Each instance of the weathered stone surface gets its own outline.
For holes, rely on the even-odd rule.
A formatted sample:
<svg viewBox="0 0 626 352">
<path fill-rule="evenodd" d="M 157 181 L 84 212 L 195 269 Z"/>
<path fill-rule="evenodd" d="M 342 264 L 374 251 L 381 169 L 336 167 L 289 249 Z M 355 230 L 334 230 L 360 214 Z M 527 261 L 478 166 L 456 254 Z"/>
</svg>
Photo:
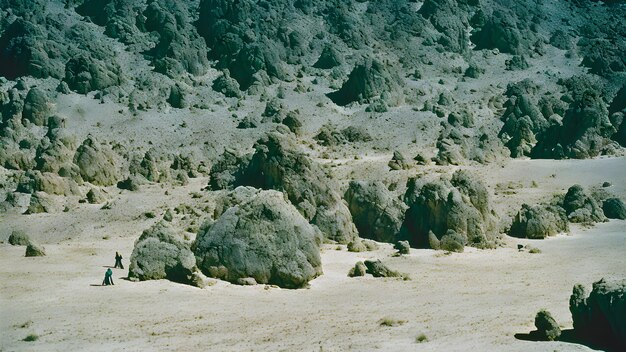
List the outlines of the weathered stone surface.
<svg viewBox="0 0 626 352">
<path fill-rule="evenodd" d="M 357 262 L 353 268 L 351 268 L 348 274 L 349 277 L 358 277 L 365 276 L 367 271 L 367 268 L 363 262 L 359 261 L 360 262 Z"/>
<path fill-rule="evenodd" d="M 393 243 L 396 241 L 404 219 L 404 213 L 407 207 L 389 191 L 382 182 L 351 181 L 349 187 L 344 196 L 346 200 L 354 222 L 359 232 L 360 238 L 366 238 L 381 242 Z"/>
<path fill-rule="evenodd" d="M 535 320 L 535 325 L 537 329 L 538 337 L 543 340 L 552 341 L 557 340 L 561 334 L 561 330 L 559 326 L 552 316 L 548 311 L 544 310 L 540 310 L 536 315 Z"/>
<path fill-rule="evenodd" d="M 366 260 L 364 263 L 367 269 L 367 273 L 371 274 L 375 277 L 398 277 L 403 276 L 398 272 L 390 269 L 384 264 L 380 260 Z"/>
<path fill-rule="evenodd" d="M 20 230 L 13 230 L 11 234 L 8 239 L 9 244 L 16 246 L 25 246 L 29 245 L 31 241 L 29 237 L 24 231 Z"/>
<path fill-rule="evenodd" d="M 77 150 L 74 156 L 74 163 L 80 168 L 80 174 L 84 180 L 99 186 L 109 186 L 115 184 L 119 177 L 113 153 L 108 147 L 102 144 L 93 137 L 89 135 L 82 143 Z"/>
<path fill-rule="evenodd" d="M 135 243 L 130 262 L 129 273 L 129 279 L 146 280 L 153 280 L 166 279 L 177 282 L 191 284 L 193 274 L 196 269 L 196 259 L 188 244 L 178 235 L 170 225 L 164 222 L 160 222 L 149 229 L 145 230 Z"/>
<path fill-rule="evenodd" d="M 594 222 L 600 222 L 607 221 L 602 208 L 594 198 L 587 194 L 582 186 L 578 185 L 570 187 L 563 200 L 563 207 L 565 210 L 570 221 L 575 223 Z"/>
<path fill-rule="evenodd" d="M 214 223 L 207 223 L 197 236 L 194 249 L 198 265 L 206 275 L 235 283 L 242 278 L 254 278 L 258 283 L 275 285 L 288 288 L 299 288 L 305 286 L 308 282 L 322 273 L 320 253 L 321 235 L 319 231 L 308 223 L 293 205 L 286 201 L 283 194 L 272 190 L 264 191 L 256 190 L 254 194 L 225 211 Z"/>
<path fill-rule="evenodd" d="M 626 309 L 626 280 L 607 280 L 603 279 L 594 283 L 592 291 L 588 296 L 583 285 L 575 285 L 570 300 L 570 311 L 572 315 L 575 334 L 585 341 L 619 350 L 626 349 Z"/>
<path fill-rule="evenodd" d="M 303 153 L 291 134 L 285 135 L 276 132 L 272 132 L 258 140 L 254 146 L 255 150 L 253 154 L 238 158 L 233 152 L 226 152 L 211 171 L 211 177 L 210 186 L 214 189 L 230 188 L 241 185 L 250 186 L 261 189 L 274 189 L 283 191 L 305 218 L 320 229 L 327 238 L 342 243 L 348 243 L 357 237 L 357 232 L 351 218 L 349 210 L 337 192 L 338 186 L 325 172 L 320 164 L 316 163 Z"/>
<path fill-rule="evenodd" d="M 498 234 L 495 216 L 490 204 L 489 194 L 484 184 L 470 175 L 467 171 L 460 170 L 454 173 L 451 181 L 445 181 L 432 182 L 421 185 L 414 179 L 410 180 L 405 197 L 405 202 L 409 207 L 406 213 L 402 231 L 403 236 L 408 239 L 412 247 L 423 248 L 430 248 L 429 232 L 432 232 L 440 241 L 447 235 L 461 246 L 466 245 L 481 247 L 491 247 Z"/>
<path fill-rule="evenodd" d="M 521 209 L 514 218 L 512 225 L 509 231 L 509 235 L 515 237 L 535 239 L 543 239 L 549 236 L 553 236 L 559 233 L 567 232 L 569 228 L 567 216 L 564 209 L 558 206 L 545 205 L 533 206 L 523 204 Z"/>
</svg>

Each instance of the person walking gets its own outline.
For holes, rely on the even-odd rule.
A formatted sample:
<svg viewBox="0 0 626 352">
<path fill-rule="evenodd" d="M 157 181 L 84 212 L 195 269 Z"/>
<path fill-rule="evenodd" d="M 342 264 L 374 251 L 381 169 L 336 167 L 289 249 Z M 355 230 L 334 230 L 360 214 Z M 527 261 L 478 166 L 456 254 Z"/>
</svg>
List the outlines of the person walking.
<svg viewBox="0 0 626 352">
<path fill-rule="evenodd" d="M 115 260 L 115 264 L 114 268 L 117 268 L 124 269 L 124 267 L 122 263 L 122 259 L 123 259 L 121 255 L 117 252 L 116 251 Z"/>
<path fill-rule="evenodd" d="M 114 285 L 114 283 L 112 277 L 113 271 L 109 267 L 105 273 L 105 275 L 104 280 L 102 284 L 104 286 L 110 285 Z"/>
</svg>

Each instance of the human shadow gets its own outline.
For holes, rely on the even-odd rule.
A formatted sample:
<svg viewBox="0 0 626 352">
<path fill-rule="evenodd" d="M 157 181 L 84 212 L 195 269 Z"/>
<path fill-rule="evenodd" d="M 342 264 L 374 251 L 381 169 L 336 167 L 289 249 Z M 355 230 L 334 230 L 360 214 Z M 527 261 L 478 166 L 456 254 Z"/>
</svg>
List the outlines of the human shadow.
<svg viewBox="0 0 626 352">
<path fill-rule="evenodd" d="M 560 337 L 556 341 L 581 345 L 588 347 L 594 350 L 609 352 L 618 352 L 623 351 L 623 346 L 619 346 L 616 342 L 612 341 L 600 344 L 581 337 L 577 335 L 574 329 L 569 329 L 565 330 L 562 330 Z M 539 333 L 537 330 L 526 333 L 518 333 L 514 335 L 515 339 L 526 341 L 532 341 L 537 342 L 546 341 Z"/>
</svg>

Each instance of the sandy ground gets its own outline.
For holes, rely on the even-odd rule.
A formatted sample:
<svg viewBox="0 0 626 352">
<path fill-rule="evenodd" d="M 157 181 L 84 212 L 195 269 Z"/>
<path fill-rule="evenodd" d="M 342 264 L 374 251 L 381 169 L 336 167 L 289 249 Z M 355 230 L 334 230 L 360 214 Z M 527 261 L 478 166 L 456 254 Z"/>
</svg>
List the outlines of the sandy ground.
<svg viewBox="0 0 626 352">
<path fill-rule="evenodd" d="M 597 225 L 590 229 L 573 226 L 570 234 L 537 241 L 506 238 L 507 247 L 494 250 L 466 249 L 465 253 L 448 255 L 433 250 L 412 250 L 411 256 L 395 257 L 390 245 L 382 245 L 378 252 L 348 253 L 345 246 L 325 245 L 322 255 L 324 275 L 312 281 L 309 289 L 289 290 L 263 286 L 243 287 L 219 281 L 204 290 L 165 281 L 134 283 L 123 279 L 128 271 L 114 269 L 115 287 L 100 287 L 105 269 L 114 263 L 114 251 L 123 252 L 127 266 L 134 242 L 142 230 L 157 220 L 140 216 L 150 209 L 157 213 L 183 202 L 204 185 L 204 180 L 196 180 L 188 186 L 170 189 L 166 197 L 161 186 L 144 187 L 141 192 L 111 192 L 115 206 L 107 212 L 94 205 L 80 205 L 70 213 L 33 215 L 29 216 L 8 214 L 2 220 L 2 240 L 14 228 L 24 228 L 46 247 L 47 257 L 25 258 L 23 248 L 0 244 L 0 351 L 162 350 L 269 351 L 529 351 L 586 351 L 589 347 L 563 342 L 532 342 L 516 339 L 515 335 L 533 331 L 534 314 L 541 308 L 548 309 L 565 330 L 571 328 L 568 300 L 573 285 L 579 282 L 588 286 L 601 278 L 623 278 L 626 274 L 626 222 L 615 220 Z M 575 183 L 590 187 L 605 181 L 612 182 L 611 192 L 624 197 L 626 157 L 581 161 L 545 161 L 515 160 L 505 165 L 476 170 L 485 173 L 496 206 L 504 210 L 525 202 L 548 198 Z M 350 279 L 346 275 L 353 263 L 366 258 L 380 258 L 392 268 L 409 274 L 412 280 L 363 278 Z M 519 182 L 525 185 L 512 193 L 503 194 L 496 191 L 496 185 L 503 182 Z M 542 250 L 537 254 L 517 251 L 516 244 L 529 244 Z M 381 326 L 379 321 L 384 318 L 405 321 L 396 327 Z M 40 337 L 34 342 L 21 341 L 32 332 Z M 429 339 L 419 344 L 415 338 L 422 333 Z M 534 179 L 538 186 L 526 186 Z"/>
</svg>

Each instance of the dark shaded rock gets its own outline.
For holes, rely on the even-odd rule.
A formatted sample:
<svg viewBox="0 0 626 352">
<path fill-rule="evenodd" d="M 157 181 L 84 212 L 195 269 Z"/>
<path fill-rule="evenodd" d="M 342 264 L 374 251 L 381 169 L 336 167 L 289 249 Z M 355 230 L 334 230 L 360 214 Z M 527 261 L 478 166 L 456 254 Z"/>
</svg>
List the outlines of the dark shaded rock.
<svg viewBox="0 0 626 352">
<path fill-rule="evenodd" d="M 394 249 L 396 249 L 400 255 L 406 255 L 410 254 L 410 246 L 408 241 L 399 241 L 394 244 Z"/>
<path fill-rule="evenodd" d="M 65 69 L 65 76 L 64 81 L 68 84 L 69 88 L 79 93 L 84 94 L 97 90 L 101 90 L 108 87 L 121 84 L 122 80 L 122 75 L 120 66 L 115 62 L 105 62 L 95 58 L 85 55 L 72 58 L 67 62 Z"/>
<path fill-rule="evenodd" d="M 239 84 L 235 79 L 231 78 L 229 70 L 225 69 L 222 75 L 216 78 L 213 82 L 212 88 L 216 91 L 222 93 L 227 97 L 233 97 L 238 98 L 242 97 L 240 89 Z"/>
<path fill-rule="evenodd" d="M 497 10 L 493 12 L 491 16 L 487 17 L 483 25 L 478 28 L 470 37 L 472 42 L 476 45 L 476 49 L 499 49 L 500 52 L 514 54 L 518 54 L 528 50 L 529 44 L 534 42 L 535 35 L 530 30 L 525 21 L 519 21 L 515 13 L 511 10 L 506 10 Z"/>
<path fill-rule="evenodd" d="M 519 71 L 524 70 L 530 67 L 530 65 L 524 55 L 515 55 L 510 59 L 505 61 L 505 64 L 506 70 L 513 71 Z"/>
<path fill-rule="evenodd" d="M 617 219 L 626 220 L 626 205 L 621 199 L 617 198 L 608 198 L 603 203 L 603 207 L 604 215 L 608 218 L 613 219 Z"/>
<path fill-rule="evenodd" d="M 366 238 L 381 242 L 393 243 L 398 240 L 398 235 L 402 225 L 405 211 L 407 207 L 388 190 L 382 182 L 373 182 L 351 181 L 349 187 L 344 196 L 353 219 L 361 238 Z"/>
<path fill-rule="evenodd" d="M 521 209 L 514 218 L 513 222 L 508 234 L 514 237 L 537 239 L 543 239 L 549 236 L 553 236 L 560 233 L 569 231 L 568 219 L 565 210 L 558 206 L 547 205 L 531 206 L 524 203 Z"/>
<path fill-rule="evenodd" d="M 105 202 L 106 198 L 99 189 L 95 188 L 91 188 L 86 194 L 86 198 L 89 204 L 101 204 Z"/>
<path fill-rule="evenodd" d="M 30 244 L 30 239 L 28 235 L 23 231 L 19 230 L 13 230 L 11 234 L 8 239 L 9 244 L 16 246 L 26 246 Z"/>
<path fill-rule="evenodd" d="M 387 266 L 377 259 L 378 260 L 366 260 L 364 263 L 367 269 L 367 273 L 369 273 L 375 277 L 400 277 L 402 276 L 399 272 L 391 270 Z"/>
<path fill-rule="evenodd" d="M 612 348 L 616 351 L 626 349 L 626 321 L 624 317 L 626 313 L 626 281 L 620 280 L 608 281 L 604 279 L 594 283 L 592 291 L 588 297 L 585 288 L 581 285 L 574 286 L 570 301 L 570 311 L 572 315 L 575 335 L 584 341 Z"/>
<path fill-rule="evenodd" d="M 312 279 L 322 274 L 322 269 L 319 248 L 321 241 L 321 236 L 318 230 L 307 222 L 292 204 L 287 202 L 282 193 L 275 191 L 257 191 L 253 196 L 227 210 L 213 223 L 207 223 L 199 233 L 194 246 L 194 250 L 199 266 L 206 275 L 234 282 L 242 278 L 252 277 L 259 283 L 276 285 L 288 288 L 299 288 L 304 286 Z"/>
<path fill-rule="evenodd" d="M 323 69 L 330 69 L 342 65 L 343 61 L 341 54 L 331 45 L 326 45 L 322 51 L 320 56 L 313 66 L 313 67 Z"/>
<path fill-rule="evenodd" d="M 290 131 L 296 135 L 297 136 L 301 135 L 303 127 L 299 111 L 298 110 L 294 110 L 287 113 L 286 117 L 282 120 L 282 124 L 288 127 Z"/>
<path fill-rule="evenodd" d="M 595 199 L 586 193 L 582 186 L 578 185 L 570 187 L 563 200 L 562 205 L 566 212 L 569 220 L 574 223 L 597 222 L 602 222 L 606 220 L 602 208 Z"/>
<path fill-rule="evenodd" d="M 442 181 L 419 184 L 416 179 L 410 179 L 404 199 L 409 208 L 406 213 L 401 235 L 408 239 L 412 247 L 421 248 L 430 248 L 433 241 L 428 239 L 430 231 L 442 242 L 439 246 L 443 247 L 444 237 L 448 237 L 445 242 L 449 242 L 455 248 L 459 248 L 465 244 L 481 248 L 493 246 L 497 233 L 496 219 L 490 205 L 489 194 L 484 184 L 470 175 L 467 171 L 459 170 L 454 173 L 451 181 Z M 459 244 L 454 246 L 453 241 Z"/>
<path fill-rule="evenodd" d="M 346 105 L 352 102 L 362 102 L 385 93 L 397 94 L 399 90 L 401 80 L 397 74 L 393 73 L 383 64 L 375 60 L 366 60 L 365 62 L 356 66 L 349 75 L 348 79 L 338 91 L 327 94 L 329 98 L 339 105 Z"/>
<path fill-rule="evenodd" d="M 537 329 L 538 337 L 542 340 L 550 341 L 554 341 L 558 339 L 561 334 L 561 330 L 557 323 L 549 312 L 545 310 L 541 310 L 536 314 L 535 321 L 535 325 Z"/>
<path fill-rule="evenodd" d="M 25 255 L 27 257 L 37 257 L 44 256 L 46 255 L 44 246 L 39 245 L 31 242 L 27 245 Z"/>
<path fill-rule="evenodd" d="M 152 280 L 167 279 L 173 281 L 187 284 L 191 284 L 193 274 L 196 269 L 196 259 L 188 244 L 178 235 L 170 225 L 164 222 L 160 222 L 149 229 L 145 230 L 135 243 L 131 257 L 128 277 L 132 280 Z"/>
<path fill-rule="evenodd" d="M 137 176 L 131 175 L 125 179 L 120 181 L 117 183 L 117 187 L 120 189 L 126 190 L 134 192 L 139 190 L 142 183 L 140 179 Z"/>
</svg>

